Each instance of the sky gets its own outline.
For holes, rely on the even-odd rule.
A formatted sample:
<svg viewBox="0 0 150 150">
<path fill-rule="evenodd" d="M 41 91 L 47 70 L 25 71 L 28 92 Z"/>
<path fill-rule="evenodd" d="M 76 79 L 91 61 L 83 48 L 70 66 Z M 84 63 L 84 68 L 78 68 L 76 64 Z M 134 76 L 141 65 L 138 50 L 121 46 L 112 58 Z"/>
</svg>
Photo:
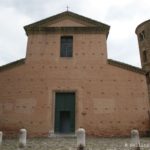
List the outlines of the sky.
<svg viewBox="0 0 150 150">
<path fill-rule="evenodd" d="M 107 48 L 108 58 L 129 64 L 134 66 L 141 67 L 137 37 L 135 33 L 135 30 L 138 25 L 144 21 L 150 19 L 150 4 L 149 0 L 0 0 L 0 66 L 4 65 L 11 62 L 18 60 L 25 57 L 26 55 L 27 37 L 23 28 L 24 26 L 43 19 L 49 17 L 67 10 L 67 6 L 69 6 L 69 11 L 91 18 L 98 21 L 102 22 L 111 26 L 109 35 L 107 41 Z"/>
</svg>

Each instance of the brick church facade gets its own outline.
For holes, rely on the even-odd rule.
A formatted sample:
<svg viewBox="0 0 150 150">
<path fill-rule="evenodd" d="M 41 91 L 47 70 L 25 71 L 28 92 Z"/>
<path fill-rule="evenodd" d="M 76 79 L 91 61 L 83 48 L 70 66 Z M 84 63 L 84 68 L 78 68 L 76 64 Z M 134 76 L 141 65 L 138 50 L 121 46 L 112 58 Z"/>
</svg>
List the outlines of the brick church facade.
<svg viewBox="0 0 150 150">
<path fill-rule="evenodd" d="M 119 62 L 113 60 L 107 59 L 107 46 L 106 44 L 110 26 L 71 12 L 67 11 L 32 24 L 25 26 L 25 30 L 28 37 L 26 58 L 0 67 L 0 129 L 7 135 L 16 134 L 20 128 L 26 128 L 30 136 L 47 136 L 51 134 L 74 133 L 77 128 L 84 127 L 88 135 L 107 136 L 125 136 L 129 135 L 131 129 L 138 129 L 141 134 L 146 134 L 150 130 L 149 105 L 149 101 L 147 81 L 147 70 L 142 69 Z M 137 34 L 142 31 L 138 27 Z"/>
</svg>

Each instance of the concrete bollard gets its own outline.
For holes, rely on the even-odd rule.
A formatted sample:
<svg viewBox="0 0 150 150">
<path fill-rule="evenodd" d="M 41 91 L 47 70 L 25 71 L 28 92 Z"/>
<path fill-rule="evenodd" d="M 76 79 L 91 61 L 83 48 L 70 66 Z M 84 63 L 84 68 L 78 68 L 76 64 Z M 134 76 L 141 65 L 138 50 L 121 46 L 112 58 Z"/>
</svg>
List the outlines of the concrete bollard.
<svg viewBox="0 0 150 150">
<path fill-rule="evenodd" d="M 81 128 L 80 128 L 76 131 L 77 139 L 77 150 L 84 150 L 86 145 L 85 139 L 86 137 L 85 133 L 85 129 Z"/>
<path fill-rule="evenodd" d="M 27 131 L 26 129 L 20 129 L 19 142 L 19 148 L 24 148 L 26 145 Z"/>
<path fill-rule="evenodd" d="M 0 132 L 0 146 L 2 144 L 3 136 L 3 132 L 1 130 Z"/>
<path fill-rule="evenodd" d="M 132 130 L 131 131 L 131 141 L 130 146 L 132 150 L 140 150 L 140 141 L 139 134 L 138 130 L 134 130 L 136 129 Z"/>
</svg>

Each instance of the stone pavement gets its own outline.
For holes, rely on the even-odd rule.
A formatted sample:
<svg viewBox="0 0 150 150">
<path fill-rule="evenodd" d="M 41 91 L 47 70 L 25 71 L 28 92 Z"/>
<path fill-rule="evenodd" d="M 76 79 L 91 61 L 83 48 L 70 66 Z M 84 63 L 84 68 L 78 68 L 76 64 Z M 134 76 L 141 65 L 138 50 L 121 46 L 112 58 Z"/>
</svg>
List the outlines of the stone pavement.
<svg viewBox="0 0 150 150">
<path fill-rule="evenodd" d="M 19 149 L 22 150 L 76 150 L 76 138 L 71 137 L 73 138 L 65 137 L 67 138 L 57 137 L 55 138 L 37 138 L 27 139 L 27 147 L 23 149 Z M 87 137 L 86 145 L 87 144 L 86 150 L 130 150 L 130 146 L 133 146 L 131 145 L 130 144 L 130 138 L 101 138 L 91 137 Z M 1 145 L 0 150 L 19 150 L 18 147 L 18 139 L 4 139 L 3 142 L 2 147 Z M 150 138 L 141 138 L 141 150 L 150 150 Z"/>
</svg>

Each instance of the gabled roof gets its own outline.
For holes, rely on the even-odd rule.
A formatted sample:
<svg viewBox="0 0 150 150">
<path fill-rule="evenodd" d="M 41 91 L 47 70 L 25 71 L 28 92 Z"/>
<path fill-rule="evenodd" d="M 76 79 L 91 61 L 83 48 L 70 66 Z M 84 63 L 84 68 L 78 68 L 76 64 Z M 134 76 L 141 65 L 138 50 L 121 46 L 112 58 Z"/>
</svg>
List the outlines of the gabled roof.
<svg viewBox="0 0 150 150">
<path fill-rule="evenodd" d="M 82 16 L 78 14 L 74 13 L 70 11 L 66 11 L 64 12 L 63 12 L 53 16 L 47 18 L 34 23 L 28 25 L 24 27 L 26 29 L 30 27 L 40 26 L 48 22 L 51 22 L 60 18 L 66 17 L 70 17 L 80 20 L 93 24 L 95 26 L 103 27 L 104 28 L 109 29 L 110 27 L 110 26 L 105 24 L 101 22 L 99 22 L 95 20 L 88 18 L 84 16 Z"/>
<path fill-rule="evenodd" d="M 57 20 L 61 18 L 70 17 L 80 21 L 85 22 L 91 24 L 91 26 L 86 26 L 90 28 L 98 28 L 102 30 L 103 31 L 107 31 L 107 35 L 108 34 L 110 27 L 110 26 L 103 23 L 80 15 L 72 12 L 70 11 L 66 11 L 61 13 L 47 18 L 34 23 L 28 25 L 24 27 L 25 31 L 27 32 L 32 30 L 33 31 L 43 31 L 47 30 L 52 31 L 49 29 L 53 27 L 44 27 L 43 25 L 47 23 L 51 23 L 49 22 L 53 23 L 56 19 Z M 60 27 L 58 27 L 59 31 L 60 31 Z M 55 27 L 55 31 L 56 29 L 57 27 Z M 77 28 L 79 27 L 75 27 L 73 28 Z M 85 28 L 86 28 L 86 27 L 82 27 Z"/>
<path fill-rule="evenodd" d="M 118 67 L 120 67 L 120 68 L 135 72 L 142 74 L 147 74 L 145 73 L 147 72 L 142 69 L 131 65 L 120 62 L 115 60 L 109 59 L 107 59 L 108 64 Z"/>
</svg>

